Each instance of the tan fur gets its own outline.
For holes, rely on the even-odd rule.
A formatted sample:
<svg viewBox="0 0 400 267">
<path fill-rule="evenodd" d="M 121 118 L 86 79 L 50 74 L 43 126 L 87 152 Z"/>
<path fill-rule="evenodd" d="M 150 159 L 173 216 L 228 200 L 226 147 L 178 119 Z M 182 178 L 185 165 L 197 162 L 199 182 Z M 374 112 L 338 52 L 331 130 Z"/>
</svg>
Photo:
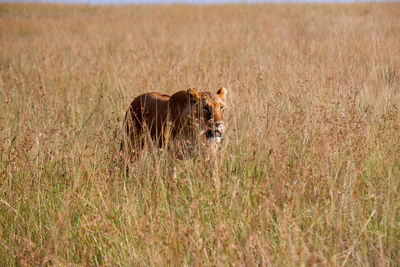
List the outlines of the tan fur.
<svg viewBox="0 0 400 267">
<path fill-rule="evenodd" d="M 220 107 L 225 107 L 226 99 L 226 89 L 222 88 L 215 94 L 208 92 L 199 92 L 193 88 L 180 91 L 171 96 L 156 92 L 146 93 L 139 96 L 134 99 L 125 115 L 124 124 L 124 134 L 123 147 L 142 146 L 148 136 L 161 146 L 167 140 L 173 140 L 179 137 L 186 139 L 194 139 L 199 132 L 198 129 L 203 130 L 203 137 L 208 130 L 208 137 L 215 134 L 221 135 L 223 131 L 223 114 L 224 110 Z M 213 139 L 217 140 L 217 138 L 209 138 L 209 140 Z M 130 146 L 126 146 L 129 142 Z"/>
</svg>

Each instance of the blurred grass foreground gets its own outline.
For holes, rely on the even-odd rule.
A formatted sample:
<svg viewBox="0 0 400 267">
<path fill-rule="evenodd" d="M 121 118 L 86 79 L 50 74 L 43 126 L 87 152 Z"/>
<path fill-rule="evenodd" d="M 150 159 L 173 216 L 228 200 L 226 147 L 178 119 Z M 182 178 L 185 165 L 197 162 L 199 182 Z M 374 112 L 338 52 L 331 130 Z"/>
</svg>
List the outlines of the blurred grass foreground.
<svg viewBox="0 0 400 267">
<path fill-rule="evenodd" d="M 399 264 L 400 240 L 400 22 L 400 3 L 338 4 L 298 4 L 122 6 L 76 6 L 41 4 L 3 4 L 0 11 L 0 266 L 56 265 L 60 266 L 203 265 L 275 265 L 286 266 L 325 265 L 394 266 Z M 215 92 L 219 86 L 230 87 L 230 92 L 226 114 L 226 134 L 216 157 L 209 163 L 200 158 L 177 160 L 169 154 L 144 151 L 134 170 L 125 175 L 117 159 L 123 115 L 133 98 L 142 92 L 157 91 L 171 93 L 192 87 Z"/>
</svg>

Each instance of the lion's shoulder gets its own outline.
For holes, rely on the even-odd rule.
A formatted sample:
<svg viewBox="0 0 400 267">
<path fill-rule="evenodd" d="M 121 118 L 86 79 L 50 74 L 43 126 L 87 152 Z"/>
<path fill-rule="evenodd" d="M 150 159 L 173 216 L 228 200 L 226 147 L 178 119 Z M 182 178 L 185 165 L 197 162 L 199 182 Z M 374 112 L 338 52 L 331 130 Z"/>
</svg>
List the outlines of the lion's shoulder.
<svg viewBox="0 0 400 267">
<path fill-rule="evenodd" d="M 163 93 L 157 92 L 150 92 L 143 94 L 138 97 L 143 97 L 152 99 L 156 100 L 167 101 L 171 98 L 171 96 Z"/>
<path fill-rule="evenodd" d="M 175 93 L 170 97 L 170 102 L 172 102 L 179 105 L 186 106 L 188 103 L 188 94 L 186 90 L 182 90 Z"/>
</svg>

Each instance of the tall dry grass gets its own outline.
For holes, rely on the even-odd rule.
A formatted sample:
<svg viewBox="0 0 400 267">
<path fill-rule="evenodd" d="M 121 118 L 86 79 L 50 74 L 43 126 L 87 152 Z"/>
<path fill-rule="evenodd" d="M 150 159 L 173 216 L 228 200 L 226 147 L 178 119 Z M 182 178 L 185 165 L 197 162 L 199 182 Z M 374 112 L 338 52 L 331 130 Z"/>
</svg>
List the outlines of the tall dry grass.
<svg viewBox="0 0 400 267">
<path fill-rule="evenodd" d="M 70 6 L 2 3 L 0 10 L 0 265 L 146 265 L 351 265 L 394 266 L 399 264 L 400 238 L 400 75 L 400 4 L 387 4 L 306 5 L 286 4 L 194 6 L 186 5 L 156 6 Z M 173 92 L 191 87 L 214 91 L 221 85 L 231 88 L 226 116 L 226 133 L 217 158 L 211 164 L 199 159 L 174 160 L 171 155 L 144 152 L 134 171 L 125 176 L 116 157 L 124 112 L 135 95 L 148 91 Z"/>
</svg>

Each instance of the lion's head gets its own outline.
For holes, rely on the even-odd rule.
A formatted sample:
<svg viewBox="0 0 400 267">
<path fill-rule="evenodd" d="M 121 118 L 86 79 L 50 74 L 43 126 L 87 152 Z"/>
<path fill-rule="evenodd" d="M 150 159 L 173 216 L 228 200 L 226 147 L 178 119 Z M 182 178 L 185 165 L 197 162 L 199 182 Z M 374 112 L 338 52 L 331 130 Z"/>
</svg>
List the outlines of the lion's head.
<svg viewBox="0 0 400 267">
<path fill-rule="evenodd" d="M 224 129 L 224 114 L 226 103 L 227 89 L 221 87 L 216 94 L 209 92 L 199 92 L 195 89 L 189 89 L 187 90 L 191 104 L 192 104 L 192 110 L 191 114 L 196 118 L 200 125 L 201 133 L 205 135 L 206 140 L 215 142 L 219 143 L 221 139 Z"/>
</svg>

